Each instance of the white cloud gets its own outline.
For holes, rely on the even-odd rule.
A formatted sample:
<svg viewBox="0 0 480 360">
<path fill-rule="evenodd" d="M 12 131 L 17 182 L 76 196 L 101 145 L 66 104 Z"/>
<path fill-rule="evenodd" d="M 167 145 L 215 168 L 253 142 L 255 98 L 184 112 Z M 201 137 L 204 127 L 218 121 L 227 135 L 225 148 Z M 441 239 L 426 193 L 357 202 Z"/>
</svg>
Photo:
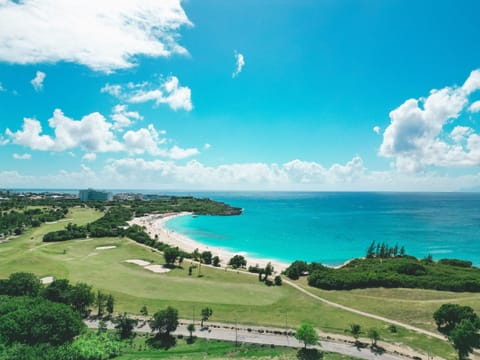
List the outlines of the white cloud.
<svg viewBox="0 0 480 360">
<path fill-rule="evenodd" d="M 114 122 L 113 128 L 119 130 L 128 127 L 136 120 L 141 120 L 144 118 L 137 112 L 131 111 L 127 111 L 127 105 L 119 105 L 114 106 L 111 117 Z"/>
<path fill-rule="evenodd" d="M 43 83 L 46 77 L 46 75 L 44 72 L 38 71 L 36 73 L 35 79 L 34 77 L 31 81 L 31 83 L 35 90 L 36 91 L 38 92 L 43 90 Z"/>
<path fill-rule="evenodd" d="M 27 160 L 31 159 L 31 154 L 26 153 L 19 155 L 21 154 L 14 153 L 13 156 L 14 159 L 21 160 Z"/>
<path fill-rule="evenodd" d="M 469 110 L 471 113 L 475 113 L 480 112 L 480 100 L 474 102 L 470 105 Z"/>
<path fill-rule="evenodd" d="M 25 146 L 34 150 L 53 151 L 62 151 L 79 147 L 84 150 L 91 152 L 97 152 L 118 151 L 123 149 L 122 145 L 116 140 L 115 136 L 111 130 L 112 124 L 108 123 L 104 117 L 98 113 L 92 113 L 85 116 L 79 121 L 66 117 L 61 110 L 56 109 L 49 121 L 50 128 L 54 129 L 55 137 L 42 134 L 42 128 L 41 123 L 35 119 L 24 118 L 22 129 L 14 132 L 7 128 L 6 134 L 10 137 L 13 143 Z"/>
<path fill-rule="evenodd" d="M 149 124 L 147 128 L 143 128 L 136 131 L 131 130 L 125 133 L 123 138 L 125 145 L 127 151 L 133 154 L 139 154 L 148 153 L 152 155 L 158 155 L 162 153 L 159 147 L 159 144 L 165 143 L 165 139 L 160 139 L 160 134 L 155 128 L 153 124 Z"/>
<path fill-rule="evenodd" d="M 134 66 L 136 57 L 142 55 L 157 57 L 167 57 L 173 54 L 186 54 L 187 50 L 178 44 L 179 27 L 191 25 L 181 5 L 180 0 L 103 0 L 99 2 L 85 2 L 79 3 L 72 0 L 59 1 L 53 0 L 32 0 L 24 1 L 2 0 L 0 4 L 0 23 L 2 27 L 0 34 L 0 61 L 21 64 L 32 64 L 46 62 L 68 61 L 85 65 L 94 70 L 106 72 Z"/>
<path fill-rule="evenodd" d="M 87 161 L 95 161 L 96 159 L 96 154 L 94 153 L 86 153 L 82 158 L 82 160 Z"/>
<path fill-rule="evenodd" d="M 3 86 L 1 82 L 0 83 L 0 92 L 6 91 L 6 90 Z"/>
<path fill-rule="evenodd" d="M 480 144 L 477 140 L 477 136 L 472 129 L 462 126 L 454 128 L 450 134 L 446 133 L 444 127 L 456 121 L 468 105 L 468 95 L 480 88 L 480 71 L 476 70 L 472 72 L 462 87 L 446 87 L 440 90 L 432 90 L 427 98 L 415 99 L 410 99 L 406 101 L 396 109 L 390 112 L 391 123 L 384 132 L 383 139 L 379 152 L 380 156 L 394 158 L 398 169 L 413 172 L 424 170 L 426 166 L 441 166 L 445 167 L 460 166 L 472 166 L 480 164 Z M 462 138 L 466 140 L 461 143 Z M 454 141 L 449 141 L 448 137 Z"/>
<path fill-rule="evenodd" d="M 207 150 L 211 148 L 211 144 L 207 143 L 204 144 L 204 149 Z"/>
<path fill-rule="evenodd" d="M 234 78 L 238 76 L 241 72 L 245 64 L 245 62 L 243 54 L 239 53 L 236 51 L 234 52 L 235 60 L 235 69 L 233 73 L 232 74 L 232 78 Z"/>
<path fill-rule="evenodd" d="M 183 109 L 190 112 L 193 108 L 191 100 L 191 88 L 184 86 L 179 86 L 179 81 L 177 77 L 171 76 L 162 83 L 159 88 L 148 90 L 144 90 L 145 85 L 126 96 L 128 102 L 135 103 L 141 103 L 150 101 L 154 101 L 157 105 L 162 104 L 166 104 L 174 110 Z"/>
<path fill-rule="evenodd" d="M 461 89 L 465 92 L 467 96 L 476 91 L 480 89 L 480 69 L 478 69 L 471 72 L 471 73 L 463 85 Z"/>
<path fill-rule="evenodd" d="M 380 126 L 375 126 L 374 125 L 373 130 L 376 134 L 380 134 L 381 129 Z"/>
<path fill-rule="evenodd" d="M 175 145 L 172 148 L 167 151 L 166 155 L 170 158 L 176 160 L 184 159 L 190 157 L 197 155 L 200 153 L 198 149 L 194 148 L 190 148 L 184 149 L 179 147 Z"/>
<path fill-rule="evenodd" d="M 121 86 L 119 85 L 110 85 L 108 82 L 105 86 L 100 89 L 101 93 L 107 93 L 113 96 L 119 97 L 121 94 Z"/>
</svg>

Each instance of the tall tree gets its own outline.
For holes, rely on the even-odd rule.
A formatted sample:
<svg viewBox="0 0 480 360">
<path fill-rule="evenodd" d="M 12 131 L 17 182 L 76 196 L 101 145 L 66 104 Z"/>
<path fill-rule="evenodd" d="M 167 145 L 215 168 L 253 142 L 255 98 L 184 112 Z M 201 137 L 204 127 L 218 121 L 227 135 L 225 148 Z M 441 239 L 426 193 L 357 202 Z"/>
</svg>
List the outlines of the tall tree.
<svg viewBox="0 0 480 360">
<path fill-rule="evenodd" d="M 208 320 L 211 315 L 213 314 L 213 310 L 209 307 L 206 307 L 201 310 L 201 326 L 203 329 L 203 322 Z"/>
<path fill-rule="evenodd" d="M 179 251 L 178 248 L 166 247 L 168 248 L 164 249 L 163 253 L 165 261 L 169 266 L 173 266 L 176 260 L 179 255 Z"/>
<path fill-rule="evenodd" d="M 103 316 L 105 309 L 106 299 L 106 295 L 102 293 L 102 292 L 98 290 L 95 299 L 95 304 L 97 308 L 97 313 L 98 317 L 99 317 Z"/>
<path fill-rule="evenodd" d="M 457 352 L 460 360 L 467 359 L 469 354 L 473 352 L 474 348 L 480 347 L 480 336 L 478 333 L 478 327 L 473 324 L 470 320 L 463 319 L 460 323 L 455 326 L 450 333 L 449 338 Z"/>
<path fill-rule="evenodd" d="M 372 345 L 373 347 L 377 346 L 377 342 L 380 338 L 380 335 L 377 329 L 373 328 L 370 328 L 367 333 L 368 337 L 371 339 Z"/>
<path fill-rule="evenodd" d="M 350 327 L 350 332 L 354 338 L 356 343 L 358 342 L 358 339 L 360 335 L 361 331 L 361 326 L 358 324 L 351 324 Z"/>
<path fill-rule="evenodd" d="M 315 345 L 319 342 L 318 341 L 319 338 L 317 333 L 311 324 L 307 323 L 303 323 L 296 331 L 295 336 L 296 339 L 300 341 L 304 342 L 304 348 L 306 349 L 308 344 L 309 345 Z"/>
<path fill-rule="evenodd" d="M 72 287 L 70 293 L 70 303 L 74 309 L 85 315 L 86 315 L 87 311 L 87 307 L 93 304 L 95 299 L 95 295 L 92 290 L 91 286 L 84 283 L 78 283 Z"/>
<path fill-rule="evenodd" d="M 41 285 L 40 280 L 32 273 L 22 272 L 18 272 L 10 275 L 8 279 L 8 283 L 6 285 L 7 295 L 18 296 L 37 296 L 39 292 Z"/>
<path fill-rule="evenodd" d="M 158 311 L 154 314 L 152 318 L 149 322 L 150 328 L 151 326 L 152 331 L 157 331 L 159 335 L 168 335 L 177 328 L 178 324 L 178 310 L 170 306 L 165 309 Z"/>
<path fill-rule="evenodd" d="M 130 318 L 128 317 L 126 313 L 122 314 L 124 315 L 118 315 L 114 321 L 115 325 L 115 329 L 117 329 L 118 334 L 121 339 L 126 339 L 130 338 L 134 336 L 134 332 L 133 331 L 138 322 L 136 319 Z"/>
<path fill-rule="evenodd" d="M 114 310 L 114 305 L 115 301 L 113 296 L 112 294 L 108 294 L 106 298 L 106 307 L 107 313 L 111 316 Z"/>
</svg>

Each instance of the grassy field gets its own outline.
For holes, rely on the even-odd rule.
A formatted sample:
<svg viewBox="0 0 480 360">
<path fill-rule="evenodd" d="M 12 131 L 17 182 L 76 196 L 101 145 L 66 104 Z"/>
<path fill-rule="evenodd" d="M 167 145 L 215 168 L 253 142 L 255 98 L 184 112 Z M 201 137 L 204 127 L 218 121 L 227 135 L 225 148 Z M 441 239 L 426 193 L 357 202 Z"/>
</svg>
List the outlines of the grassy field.
<svg viewBox="0 0 480 360">
<path fill-rule="evenodd" d="M 102 214 L 90 209 L 74 208 L 67 216 L 68 220 L 42 226 L 28 231 L 21 236 L 0 245 L 0 279 L 20 270 L 32 272 L 41 277 L 69 278 L 72 282 L 85 282 L 105 292 L 113 294 L 116 300 L 116 312 L 139 313 L 141 306 L 146 305 L 151 313 L 168 305 L 176 306 L 182 318 L 191 318 L 194 309 L 198 318 L 201 307 L 209 305 L 213 310 L 212 321 L 274 326 L 296 328 L 302 321 L 307 321 L 327 332 L 343 334 L 350 324 L 358 322 L 365 331 L 373 326 L 380 331 L 381 338 L 389 342 L 402 343 L 413 348 L 431 352 L 449 359 L 455 356 L 450 344 L 401 329 L 395 335 L 389 332 L 385 323 L 325 305 L 286 285 L 278 287 L 268 287 L 258 281 L 257 277 L 202 266 L 200 278 L 196 268 L 190 277 L 188 271 L 189 262 L 185 260 L 182 267 L 165 274 L 155 274 L 137 265 L 126 263 L 127 259 L 140 259 L 156 264 L 164 264 L 162 255 L 125 238 L 110 238 L 75 240 L 56 243 L 42 243 L 44 233 L 61 229 L 69 222 L 81 225 L 99 218 Z M 471 294 L 456 294 L 417 290 L 414 294 L 402 291 L 374 289 L 362 291 L 327 292 L 309 287 L 310 291 L 340 303 L 402 321 L 432 329 L 431 313 L 447 299 L 462 298 L 463 304 L 478 304 L 479 297 Z M 96 250 L 98 246 L 113 245 L 117 247 L 109 250 Z"/>
<path fill-rule="evenodd" d="M 168 350 L 158 350 L 146 349 L 145 344 L 145 336 L 136 337 L 131 347 L 126 349 L 123 355 L 117 358 L 120 360 L 138 360 L 173 359 L 177 360 L 186 359 L 192 360 L 209 359 L 223 359 L 227 358 L 257 360 L 274 358 L 279 360 L 296 359 L 297 349 L 255 345 L 240 345 L 236 348 L 234 343 L 222 341 L 215 341 L 202 339 L 198 339 L 192 344 L 187 344 L 185 339 L 178 339 L 175 347 Z M 356 360 L 356 358 L 345 356 L 339 354 L 325 353 L 323 359 L 326 360 Z"/>
<path fill-rule="evenodd" d="M 314 288 L 307 285 L 306 278 L 302 278 L 296 282 L 311 292 L 328 300 L 360 310 L 380 315 L 431 331 L 436 331 L 436 326 L 433 318 L 433 314 L 442 304 L 449 303 L 455 303 L 470 306 L 478 313 L 480 313 L 480 294 L 476 293 L 462 293 L 416 289 L 389 289 L 383 288 L 361 289 L 346 291 L 330 291 Z"/>
</svg>

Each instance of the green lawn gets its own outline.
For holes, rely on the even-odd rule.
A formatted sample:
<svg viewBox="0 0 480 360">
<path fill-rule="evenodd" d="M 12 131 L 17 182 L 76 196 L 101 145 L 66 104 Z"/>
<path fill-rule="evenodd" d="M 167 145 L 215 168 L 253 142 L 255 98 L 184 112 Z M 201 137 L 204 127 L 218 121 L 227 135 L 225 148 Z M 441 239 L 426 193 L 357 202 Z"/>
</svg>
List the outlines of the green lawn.
<svg viewBox="0 0 480 360">
<path fill-rule="evenodd" d="M 480 313 L 480 294 L 476 293 L 462 293 L 416 289 L 391 289 L 383 288 L 361 289 L 346 291 L 331 291 L 323 290 L 308 286 L 306 282 L 306 277 L 296 282 L 311 292 L 326 299 L 360 310 L 380 315 L 418 327 L 431 331 L 436 331 L 436 326 L 433 318 L 433 314 L 443 303 L 454 303 L 471 306 L 478 313 Z"/>
<path fill-rule="evenodd" d="M 351 323 L 359 323 L 365 331 L 371 327 L 378 328 L 382 339 L 405 344 L 413 348 L 431 352 L 449 359 L 455 357 L 452 347 L 444 342 L 401 329 L 395 335 L 389 332 L 385 323 L 338 309 L 319 302 L 289 286 L 268 287 L 258 281 L 257 277 L 203 266 L 201 278 L 195 268 L 191 277 L 188 272 L 189 261 L 184 261 L 183 266 L 166 274 L 155 274 L 137 265 L 126 263 L 126 259 L 141 259 L 156 264 L 164 264 L 163 255 L 125 238 L 110 238 L 75 240 L 56 243 L 42 243 L 42 237 L 46 232 L 62 229 L 69 222 L 81 225 L 99 218 L 102 214 L 91 209 L 75 208 L 66 216 L 69 220 L 43 225 L 5 243 L 0 244 L 0 279 L 14 272 L 21 271 L 33 272 L 40 277 L 51 276 L 70 279 L 73 283 L 81 281 L 92 284 L 95 288 L 114 295 L 118 312 L 138 313 L 142 306 L 146 305 L 151 313 L 168 305 L 176 307 L 182 318 L 190 318 L 195 307 L 197 317 L 202 307 L 209 305 L 213 310 L 212 321 L 274 326 L 296 328 L 302 321 L 307 321 L 327 332 L 343 334 Z M 452 299 L 453 294 L 418 290 L 413 298 L 402 290 L 387 292 L 376 292 L 372 290 L 344 292 L 326 292 L 309 287 L 312 292 L 346 305 L 418 325 L 431 316 L 426 313 L 440 306 L 446 296 Z M 470 294 L 455 294 L 468 302 L 475 303 L 480 298 Z M 114 244 L 117 248 L 97 251 L 96 247 Z M 433 329 L 427 320 L 424 327 Z"/>
</svg>

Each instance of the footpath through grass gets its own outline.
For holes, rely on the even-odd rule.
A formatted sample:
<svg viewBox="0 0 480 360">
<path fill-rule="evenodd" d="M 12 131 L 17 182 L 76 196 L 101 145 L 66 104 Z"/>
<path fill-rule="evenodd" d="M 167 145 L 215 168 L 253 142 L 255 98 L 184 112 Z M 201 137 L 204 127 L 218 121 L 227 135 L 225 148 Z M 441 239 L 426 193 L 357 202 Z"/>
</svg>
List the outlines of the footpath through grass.
<svg viewBox="0 0 480 360">
<path fill-rule="evenodd" d="M 268 287 L 254 276 L 202 266 L 200 274 L 198 268 L 188 275 L 189 260 L 184 261 L 183 268 L 177 268 L 165 274 L 153 273 L 137 265 L 126 263 L 128 259 L 145 260 L 153 264 L 164 264 L 163 255 L 125 238 L 107 238 L 75 240 L 55 243 L 42 243 L 44 233 L 62 229 L 69 222 L 82 225 L 100 218 L 103 214 L 91 209 L 73 208 L 67 216 L 68 220 L 50 224 L 45 224 L 5 243 L 0 244 L 0 278 L 5 278 L 14 272 L 23 271 L 32 272 L 40 277 L 51 276 L 68 279 L 72 282 L 85 282 L 104 292 L 113 294 L 115 298 L 115 311 L 138 314 L 141 307 L 145 305 L 151 313 L 169 305 L 178 309 L 181 318 L 199 317 L 201 308 L 207 305 L 213 309 L 212 321 L 281 327 L 296 328 L 303 322 L 309 322 L 326 332 L 344 335 L 351 323 L 359 323 L 365 332 L 372 327 L 379 329 L 381 338 L 389 342 L 399 343 L 450 359 L 455 358 L 454 351 L 448 343 L 401 329 L 396 333 L 388 332 L 388 324 L 326 305 L 286 285 Z M 382 299 L 388 299 L 388 294 L 369 303 L 368 292 L 326 292 L 308 287 L 309 291 L 346 305 L 391 318 L 401 317 L 400 321 L 417 318 L 407 305 L 400 311 L 395 310 L 394 301 L 382 303 Z M 427 301 L 444 299 L 436 292 L 419 292 Z M 408 305 L 408 299 L 401 298 L 396 299 L 398 308 L 404 303 Z M 100 250 L 96 247 L 109 245 L 117 247 L 107 250 Z M 442 304 L 436 302 L 431 306 L 432 311 Z"/>
</svg>

